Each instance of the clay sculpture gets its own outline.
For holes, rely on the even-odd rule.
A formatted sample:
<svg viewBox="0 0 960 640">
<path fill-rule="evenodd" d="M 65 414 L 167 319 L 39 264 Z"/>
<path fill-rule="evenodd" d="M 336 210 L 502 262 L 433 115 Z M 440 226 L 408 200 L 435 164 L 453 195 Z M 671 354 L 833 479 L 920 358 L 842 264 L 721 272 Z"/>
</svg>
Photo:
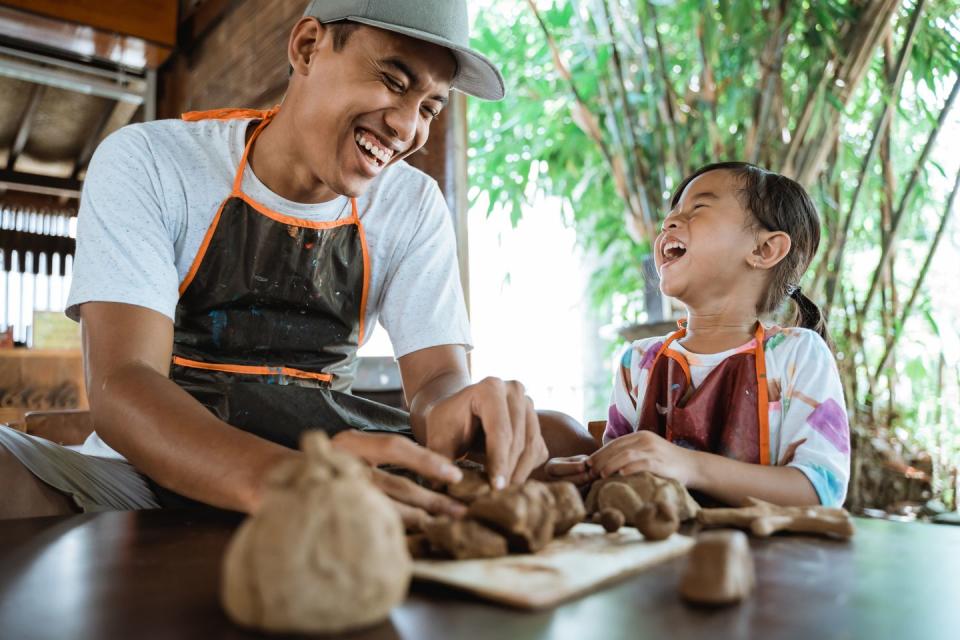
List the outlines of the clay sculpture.
<svg viewBox="0 0 960 640">
<path fill-rule="evenodd" d="M 717 606 L 733 604 L 740 601 L 752 591 L 755 583 L 755 573 L 747 536 L 741 531 L 726 530 L 705 532 L 698 536 L 696 544 L 690 552 L 680 586 L 680 593 L 683 598 L 693 603 Z"/>
<path fill-rule="evenodd" d="M 543 483 L 533 480 L 498 491 L 493 491 L 485 474 L 477 468 L 462 468 L 463 480 L 447 487 L 446 493 L 469 505 L 465 519 L 435 518 L 424 525 L 424 534 L 407 538 L 414 557 L 422 558 L 433 557 L 464 559 L 497 557 L 506 555 L 510 552 L 535 552 L 543 548 L 554 538 L 565 534 L 575 525 L 583 520 L 586 514 L 579 492 L 572 483 L 564 482 Z"/>
<path fill-rule="evenodd" d="M 429 544 L 428 553 L 417 553 L 418 557 L 435 554 L 460 560 L 465 559 L 501 557 L 508 554 L 507 541 L 505 537 L 476 521 L 464 519 L 455 520 L 445 517 L 434 519 L 424 525 L 424 534 Z"/>
<path fill-rule="evenodd" d="M 556 518 L 556 502 L 553 494 L 544 483 L 536 481 L 528 481 L 521 485 L 514 485 L 478 498 L 471 503 L 467 512 L 467 517 L 486 523 L 506 535 L 511 549 L 520 552 L 537 552 L 552 540 Z"/>
<path fill-rule="evenodd" d="M 400 517 L 386 496 L 372 484 L 368 467 L 350 455 L 334 450 L 325 434 L 311 431 L 302 438 L 303 458 L 280 465 L 269 475 L 267 491 L 259 511 L 244 521 L 228 545 L 222 572 L 221 601 L 229 617 L 238 624 L 266 631 L 289 633 L 335 633 L 370 626 L 386 618 L 391 608 L 405 597 L 413 571 Z"/>
<path fill-rule="evenodd" d="M 748 506 L 739 508 L 702 509 L 697 516 L 698 522 L 707 527 L 734 527 L 748 530 L 755 535 L 765 537 L 777 531 L 785 531 L 797 533 L 809 533 L 844 539 L 852 537 L 854 533 L 854 525 L 848 512 L 844 509 L 819 506 L 789 507 L 779 506 L 753 498 L 748 498 Z"/>
<path fill-rule="evenodd" d="M 588 513 L 592 513 L 609 532 L 620 528 L 614 524 L 622 520 L 608 512 L 615 511 L 621 514 L 623 524 L 635 527 L 649 540 L 662 540 L 676 532 L 681 522 L 695 516 L 700 507 L 678 481 L 658 477 L 646 471 L 629 476 L 614 477 L 596 481 L 588 494 L 585 507 Z"/>
</svg>

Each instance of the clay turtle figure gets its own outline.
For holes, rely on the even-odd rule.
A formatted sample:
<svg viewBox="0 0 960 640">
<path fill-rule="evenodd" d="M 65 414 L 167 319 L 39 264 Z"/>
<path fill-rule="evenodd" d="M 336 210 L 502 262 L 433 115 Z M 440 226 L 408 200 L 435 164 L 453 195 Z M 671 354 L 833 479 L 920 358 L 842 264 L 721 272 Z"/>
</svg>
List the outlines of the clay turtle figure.
<svg viewBox="0 0 960 640">
<path fill-rule="evenodd" d="M 350 455 L 333 449 L 325 433 L 312 431 L 304 436 L 301 444 L 305 455 L 299 460 L 288 462 L 272 471 L 261 509 L 243 523 L 228 545 L 222 573 L 221 601 L 229 617 L 238 624 L 266 631 L 289 633 L 336 633 L 370 626 L 383 620 L 406 595 L 412 574 L 412 562 L 405 542 L 403 523 L 387 497 L 372 484 L 368 467 Z"/>
</svg>

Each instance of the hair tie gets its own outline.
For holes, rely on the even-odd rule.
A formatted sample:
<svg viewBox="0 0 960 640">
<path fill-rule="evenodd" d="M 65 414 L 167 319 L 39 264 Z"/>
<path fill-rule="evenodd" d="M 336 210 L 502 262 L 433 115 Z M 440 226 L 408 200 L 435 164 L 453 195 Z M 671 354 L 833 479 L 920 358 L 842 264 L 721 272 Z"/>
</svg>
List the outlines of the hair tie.
<svg viewBox="0 0 960 640">
<path fill-rule="evenodd" d="M 788 292 L 788 296 L 792 298 L 798 302 L 803 296 L 801 288 L 799 285 L 793 285 Z"/>
</svg>

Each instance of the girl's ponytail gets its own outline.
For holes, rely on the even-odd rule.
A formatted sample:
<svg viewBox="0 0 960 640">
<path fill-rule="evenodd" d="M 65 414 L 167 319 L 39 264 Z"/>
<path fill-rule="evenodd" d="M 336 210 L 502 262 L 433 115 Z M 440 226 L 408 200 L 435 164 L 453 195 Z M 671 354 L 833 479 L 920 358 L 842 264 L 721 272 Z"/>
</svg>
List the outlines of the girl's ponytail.
<svg viewBox="0 0 960 640">
<path fill-rule="evenodd" d="M 823 314 L 817 304 L 803 294 L 801 288 L 796 285 L 791 287 L 788 294 L 796 308 L 790 324 L 815 331 L 832 349 L 833 347 Z"/>
</svg>

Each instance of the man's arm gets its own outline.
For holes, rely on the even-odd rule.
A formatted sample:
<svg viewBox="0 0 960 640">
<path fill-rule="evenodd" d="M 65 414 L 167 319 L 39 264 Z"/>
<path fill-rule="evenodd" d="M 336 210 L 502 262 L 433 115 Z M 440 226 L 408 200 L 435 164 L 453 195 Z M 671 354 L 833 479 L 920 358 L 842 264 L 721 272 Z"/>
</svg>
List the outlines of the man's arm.
<svg viewBox="0 0 960 640">
<path fill-rule="evenodd" d="M 445 345 L 421 349 L 398 359 L 404 386 L 404 391 L 411 410 L 411 423 L 417 440 L 432 450 L 452 458 L 461 455 L 477 443 L 480 433 L 484 435 L 487 468 L 493 485 L 499 489 L 510 482 L 521 482 L 547 458 L 547 449 L 541 434 L 539 421 L 532 402 L 519 382 L 488 378 L 471 386 L 467 369 L 465 348 L 458 345 Z"/>
<path fill-rule="evenodd" d="M 258 508 L 262 495 L 263 479 L 267 471 L 282 460 L 298 456 L 297 452 L 239 430 L 221 421 L 168 377 L 173 337 L 173 322 L 162 314 L 139 306 L 115 303 L 91 302 L 80 306 L 86 382 L 95 430 L 108 444 L 122 454 L 136 467 L 163 487 L 205 503 L 232 510 L 251 512 Z"/>
</svg>

